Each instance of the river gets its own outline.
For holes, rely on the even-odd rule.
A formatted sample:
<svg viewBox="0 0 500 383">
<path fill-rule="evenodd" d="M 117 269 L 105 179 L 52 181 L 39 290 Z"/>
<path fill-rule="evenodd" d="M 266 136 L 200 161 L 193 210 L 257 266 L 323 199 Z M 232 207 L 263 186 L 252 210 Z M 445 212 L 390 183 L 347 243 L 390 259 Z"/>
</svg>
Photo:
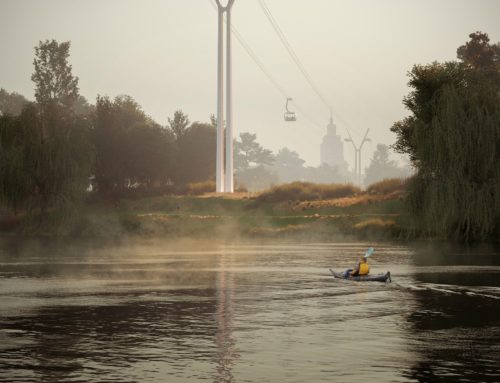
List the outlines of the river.
<svg viewBox="0 0 500 383">
<path fill-rule="evenodd" d="M 386 243 L 229 242 L 213 241 L 173 242 L 163 241 L 132 241 L 102 244 L 87 242 L 71 243 L 28 240 L 2 240 L 0 248 L 0 382 L 403 382 L 500 382 L 500 251 L 487 248 L 419 247 Z M 332 278 L 328 269 L 342 270 L 353 265 L 370 244 L 376 248 L 370 260 L 371 273 L 391 271 L 392 283 L 344 281 Z"/>
</svg>

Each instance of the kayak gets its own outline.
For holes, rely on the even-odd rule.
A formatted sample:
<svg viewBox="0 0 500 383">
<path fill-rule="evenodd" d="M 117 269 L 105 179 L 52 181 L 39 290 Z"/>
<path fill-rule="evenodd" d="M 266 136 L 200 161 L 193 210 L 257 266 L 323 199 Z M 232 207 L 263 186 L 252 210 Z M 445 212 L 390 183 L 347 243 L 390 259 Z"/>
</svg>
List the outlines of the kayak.
<svg viewBox="0 0 500 383">
<path fill-rule="evenodd" d="M 329 269 L 333 276 L 336 278 L 355 281 L 370 281 L 387 282 L 387 281 L 391 282 L 391 276 L 389 271 L 385 273 L 375 275 L 357 276 L 351 277 L 353 276 L 346 277 L 343 272 L 338 272 L 334 271 L 331 269 Z"/>
</svg>

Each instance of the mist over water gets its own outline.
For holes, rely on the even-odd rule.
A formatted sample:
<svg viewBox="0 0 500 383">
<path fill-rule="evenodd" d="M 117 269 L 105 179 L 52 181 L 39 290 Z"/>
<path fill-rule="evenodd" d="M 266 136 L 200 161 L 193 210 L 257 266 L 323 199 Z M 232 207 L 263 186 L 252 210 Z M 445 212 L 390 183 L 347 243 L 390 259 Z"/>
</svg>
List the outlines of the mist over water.
<svg viewBox="0 0 500 383">
<path fill-rule="evenodd" d="M 500 380 L 500 253 L 496 249 L 418 248 L 397 244 L 276 242 L 236 242 L 202 241 L 184 242 L 133 241 L 113 244 L 79 243 L 44 243 L 40 241 L 2 241 L 0 253 L 0 382 L 54 381 L 77 382 L 205 382 L 309 382 L 332 381 L 366 382 L 389 381 L 393 382 L 442 381 L 496 382 Z M 327 268 L 341 270 L 352 266 L 370 244 L 377 250 L 370 260 L 372 273 L 391 271 L 393 283 L 357 283 L 332 279 Z"/>
</svg>

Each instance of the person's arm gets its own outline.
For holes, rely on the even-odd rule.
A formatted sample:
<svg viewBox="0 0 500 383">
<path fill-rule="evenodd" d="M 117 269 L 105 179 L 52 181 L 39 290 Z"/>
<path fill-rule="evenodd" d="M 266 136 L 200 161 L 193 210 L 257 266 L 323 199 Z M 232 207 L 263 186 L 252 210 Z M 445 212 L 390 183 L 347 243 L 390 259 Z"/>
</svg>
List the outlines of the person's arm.
<svg viewBox="0 0 500 383">
<path fill-rule="evenodd" d="M 359 272 L 360 267 L 359 262 L 354 269 L 350 272 L 350 275 L 353 276 L 360 273 Z"/>
</svg>

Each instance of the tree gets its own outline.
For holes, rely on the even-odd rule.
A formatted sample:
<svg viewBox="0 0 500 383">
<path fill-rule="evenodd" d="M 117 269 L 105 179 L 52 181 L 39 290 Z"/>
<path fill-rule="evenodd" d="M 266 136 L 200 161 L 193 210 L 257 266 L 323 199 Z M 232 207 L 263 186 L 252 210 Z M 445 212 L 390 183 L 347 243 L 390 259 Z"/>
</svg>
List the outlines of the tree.
<svg viewBox="0 0 500 383">
<path fill-rule="evenodd" d="M 181 138 L 177 140 L 177 157 L 176 164 L 175 181 L 180 184 L 184 184 L 190 182 L 199 182 L 215 178 L 215 172 L 216 128 L 211 124 L 206 123 L 194 122 L 185 131 Z"/>
<path fill-rule="evenodd" d="M 306 167 L 304 171 L 302 179 L 303 181 L 319 183 L 328 183 L 339 182 L 339 180 L 344 181 L 339 173 L 337 166 L 332 166 L 326 163 L 322 163 L 319 167 Z"/>
<path fill-rule="evenodd" d="M 305 161 L 299 157 L 298 153 L 289 149 L 285 147 L 280 149 L 275 157 L 274 168 L 281 182 L 290 182 L 298 180 L 302 180 L 304 177 L 304 166 Z"/>
<path fill-rule="evenodd" d="M 256 134 L 244 133 L 240 133 L 240 141 L 235 140 L 234 145 L 234 157 L 235 169 L 237 172 L 261 165 L 266 165 L 271 166 L 274 162 L 274 157 L 271 151 L 262 147 L 256 140 Z"/>
<path fill-rule="evenodd" d="M 366 175 L 364 182 L 366 186 L 381 180 L 391 178 L 404 178 L 407 174 L 405 169 L 399 167 L 395 161 L 389 159 L 389 148 L 387 145 L 379 144 L 374 154 L 370 164 L 365 170 Z"/>
<path fill-rule="evenodd" d="M 92 151 L 88 139 L 88 125 L 86 121 L 75 116 L 70 117 L 56 108 L 51 108 L 49 113 L 41 114 L 37 105 L 29 103 L 18 117 L 6 116 L 0 118 L 0 198 L 16 211 L 20 208 L 35 209 L 40 212 L 40 217 L 43 221 L 49 208 L 54 208 L 55 216 L 63 218 L 71 214 L 82 199 L 88 184 Z"/>
<path fill-rule="evenodd" d="M 9 114 L 7 115 L 17 116 L 21 114 L 23 108 L 29 101 L 23 96 L 15 92 L 9 93 L 4 89 L 0 87 L 0 116 Z"/>
<path fill-rule="evenodd" d="M 153 187 L 155 183 L 158 185 L 166 183 L 172 175 L 174 154 L 173 147 L 174 138 L 171 132 L 156 124 L 147 123 L 132 125 L 127 139 L 128 155 L 126 160 L 127 166 L 127 175 L 131 183 L 139 184 L 149 188 Z"/>
<path fill-rule="evenodd" d="M 263 165 L 259 165 L 254 167 L 246 169 L 245 171 L 239 172 L 235 175 L 235 180 L 238 185 L 245 186 L 246 189 L 250 191 L 259 191 L 267 189 L 274 185 L 278 183 L 279 179 L 276 173 L 273 169 L 268 166 Z"/>
<path fill-rule="evenodd" d="M 484 70 L 500 70 L 500 43 L 492 44 L 489 43 L 490 40 L 487 34 L 478 31 L 469 35 L 470 41 L 457 49 L 457 57 L 465 63 L 475 69 Z"/>
<path fill-rule="evenodd" d="M 97 189 L 101 192 L 108 192 L 114 190 L 123 190 L 134 184 L 140 184 L 148 188 L 155 184 L 167 182 L 172 177 L 174 154 L 173 134 L 160 126 L 144 113 L 141 107 L 131 96 L 117 96 L 112 102 L 108 97 L 98 97 L 96 102 L 93 141 L 96 152 L 96 158 L 94 172 Z"/>
<path fill-rule="evenodd" d="M 180 139 L 184 134 L 185 133 L 190 121 L 189 120 L 187 115 L 182 112 L 182 110 L 177 110 L 174 114 L 174 118 L 172 119 L 168 118 L 169 125 L 176 138 L 176 139 Z"/>
<path fill-rule="evenodd" d="M 275 166 L 280 167 L 291 169 L 295 169 L 302 168 L 305 161 L 301 159 L 297 152 L 291 150 L 285 147 L 280 149 L 277 154 L 275 158 L 275 163 L 274 161 Z"/>
<path fill-rule="evenodd" d="M 35 50 L 35 56 L 34 63 L 35 71 L 31 77 L 35 84 L 35 97 L 39 105 L 44 109 L 50 104 L 61 106 L 69 110 L 72 108 L 78 98 L 78 77 L 72 76 L 72 67 L 68 62 L 70 42 L 63 42 L 59 44 L 56 40 L 47 40 L 43 42 L 41 40 Z"/>
<path fill-rule="evenodd" d="M 244 186 L 249 190 L 255 191 L 267 188 L 278 181 L 277 175 L 270 167 L 274 162 L 274 157 L 271 150 L 265 149 L 256 141 L 256 134 L 244 133 L 240 133 L 240 141 L 234 140 L 234 154 L 235 180 L 237 184 Z"/>
<path fill-rule="evenodd" d="M 17 213 L 18 209 L 24 206 L 29 196 L 33 189 L 33 180 L 30 176 L 29 171 L 27 144 L 32 137 L 31 130 L 35 127 L 30 124 L 23 124 L 17 116 L 7 114 L 0 117 L 0 200 L 10 207 Z"/>
<path fill-rule="evenodd" d="M 404 103 L 413 115 L 393 125 L 391 130 L 397 134 L 396 151 L 408 154 L 417 172 L 410 185 L 410 191 L 407 201 L 416 231 L 430 235 L 438 235 L 467 241 L 485 239 L 491 236 L 500 219 L 500 167 L 500 67 L 494 69 L 474 53 L 478 45 L 482 47 L 481 52 L 490 52 L 491 46 L 485 46 L 483 37 L 472 34 L 471 39 L 458 53 L 463 62 L 435 63 L 423 66 L 415 66 L 411 71 L 409 84 L 413 91 L 405 98 Z"/>
<path fill-rule="evenodd" d="M 88 137 L 89 120 L 75 114 L 72 108 L 78 98 L 78 78 L 73 76 L 68 61 L 70 44 L 47 40 L 35 47 L 34 72 L 31 79 L 35 82 L 35 96 L 38 104 L 28 106 L 19 117 L 20 121 L 30 133 L 23 145 L 27 154 L 25 159 L 26 173 L 32 178 L 34 187 L 30 198 L 34 206 L 39 207 L 42 219 L 49 208 L 53 207 L 55 212 L 63 216 L 74 211 L 74 209 L 82 200 L 89 181 L 92 153 Z"/>
</svg>

